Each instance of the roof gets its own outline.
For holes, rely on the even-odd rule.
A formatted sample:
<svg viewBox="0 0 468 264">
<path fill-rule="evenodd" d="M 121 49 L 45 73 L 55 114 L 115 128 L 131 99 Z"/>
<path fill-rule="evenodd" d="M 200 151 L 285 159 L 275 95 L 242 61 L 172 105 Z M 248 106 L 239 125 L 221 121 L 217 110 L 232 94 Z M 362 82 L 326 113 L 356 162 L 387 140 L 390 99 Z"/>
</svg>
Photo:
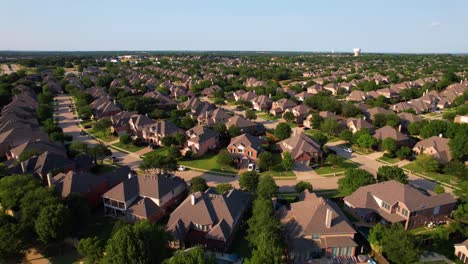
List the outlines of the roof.
<svg viewBox="0 0 468 264">
<path fill-rule="evenodd" d="M 16 156 L 20 156 L 24 151 L 33 150 L 35 150 L 41 153 L 48 151 L 49 152 L 64 156 L 66 156 L 66 151 L 63 145 L 46 141 L 38 140 L 34 141 L 29 141 L 11 149 L 10 152 Z"/>
<path fill-rule="evenodd" d="M 347 122 L 346 123 L 348 127 L 354 126 L 357 130 L 360 130 L 364 128 L 372 129 L 373 127 L 374 126 L 365 120 L 366 119 L 360 118 L 348 118 Z"/>
<path fill-rule="evenodd" d="M 344 198 L 344 200 L 356 208 L 362 208 L 375 209 L 375 205 L 379 206 L 372 197 L 376 197 L 392 205 L 396 204 L 398 202 L 402 203 L 411 211 L 418 211 L 423 209 L 432 208 L 448 204 L 454 204 L 456 201 L 454 197 L 449 193 L 445 193 L 432 196 L 426 195 L 409 185 L 404 184 L 393 180 L 360 187 L 352 194 Z"/>
<path fill-rule="evenodd" d="M 201 225 L 208 225 L 212 226 L 211 230 L 206 234 L 207 238 L 224 241 L 228 240 L 232 234 L 234 228 L 239 222 L 246 209 L 250 206 L 251 198 L 249 194 L 240 190 L 234 189 L 222 194 L 218 194 L 211 192 L 198 192 L 194 193 L 188 197 L 173 211 L 167 225 L 167 230 L 171 232 L 176 237 L 188 229 L 192 225 L 196 224 Z M 195 203 L 192 205 L 192 195 Z"/>
<path fill-rule="evenodd" d="M 414 149 L 434 148 L 437 152 L 429 155 L 433 155 L 436 160 L 442 161 L 446 163 L 452 160 L 452 156 L 449 145 L 449 139 L 436 136 L 432 136 L 432 137 L 422 140 L 417 143 L 416 144 L 413 149 Z M 420 152 L 428 154 L 423 150 Z"/>
<path fill-rule="evenodd" d="M 301 132 L 300 134 L 294 135 L 289 138 L 282 141 L 278 143 L 279 146 L 283 152 L 290 152 L 293 159 L 300 157 L 303 153 L 307 154 L 316 153 L 322 153 L 320 144 L 305 134 Z"/>
<path fill-rule="evenodd" d="M 246 148 L 252 148 L 258 151 L 262 148 L 262 140 L 257 137 L 253 136 L 249 134 L 243 134 L 238 136 L 231 139 L 229 146 L 232 146 L 237 147 L 242 145 Z"/>
<path fill-rule="evenodd" d="M 150 218 L 153 214 L 160 210 L 160 208 L 154 201 L 147 197 L 139 197 L 127 210 L 128 213 L 146 219 Z"/>
<path fill-rule="evenodd" d="M 254 127 L 258 125 L 258 124 L 241 116 L 237 115 L 233 115 L 235 116 L 230 117 L 226 123 L 226 127 L 229 128 L 232 126 L 236 126 L 241 129 L 243 128 L 250 127 Z"/>
<path fill-rule="evenodd" d="M 161 175 L 145 175 L 143 176 L 136 176 L 126 180 L 117 185 L 113 188 L 102 195 L 103 197 L 118 201 L 125 202 L 135 197 L 140 196 L 147 197 L 155 199 L 161 199 L 165 195 L 181 185 L 185 185 L 185 181 L 179 177 L 176 176 L 172 177 L 168 177 Z"/>
<path fill-rule="evenodd" d="M 198 125 L 186 131 L 186 135 L 188 136 L 190 141 L 195 142 L 203 142 L 208 140 L 214 137 L 216 138 L 218 136 L 217 132 L 213 130 L 201 125 Z"/>
<path fill-rule="evenodd" d="M 385 126 L 381 128 L 376 130 L 374 136 L 374 138 L 381 140 L 383 140 L 387 138 L 392 138 L 396 140 L 398 142 L 404 141 L 409 139 L 409 137 L 407 135 L 400 132 L 396 129 L 390 126 Z"/>
</svg>

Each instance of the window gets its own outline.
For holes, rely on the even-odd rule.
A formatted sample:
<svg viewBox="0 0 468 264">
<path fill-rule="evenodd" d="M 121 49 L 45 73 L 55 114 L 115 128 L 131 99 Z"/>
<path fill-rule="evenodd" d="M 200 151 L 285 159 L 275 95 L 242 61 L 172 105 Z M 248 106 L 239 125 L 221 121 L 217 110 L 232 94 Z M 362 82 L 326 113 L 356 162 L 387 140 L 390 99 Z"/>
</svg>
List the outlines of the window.
<svg viewBox="0 0 468 264">
<path fill-rule="evenodd" d="M 238 153 L 243 153 L 244 152 L 243 149 L 238 149 Z"/>
<path fill-rule="evenodd" d="M 234 149 L 231 149 L 231 153 L 234 153 L 235 152 Z"/>
<path fill-rule="evenodd" d="M 433 211 L 433 215 L 435 215 L 439 214 L 440 210 L 440 206 L 436 206 L 438 207 L 435 207 Z"/>
<path fill-rule="evenodd" d="M 404 216 L 408 216 L 408 212 L 409 214 L 408 210 L 402 208 L 402 213 Z"/>
<path fill-rule="evenodd" d="M 252 152 L 250 151 L 248 151 L 248 156 L 252 156 Z"/>
<path fill-rule="evenodd" d="M 386 210 L 390 210 L 390 205 L 388 203 L 384 202 L 382 202 L 382 207 L 386 209 Z"/>
</svg>

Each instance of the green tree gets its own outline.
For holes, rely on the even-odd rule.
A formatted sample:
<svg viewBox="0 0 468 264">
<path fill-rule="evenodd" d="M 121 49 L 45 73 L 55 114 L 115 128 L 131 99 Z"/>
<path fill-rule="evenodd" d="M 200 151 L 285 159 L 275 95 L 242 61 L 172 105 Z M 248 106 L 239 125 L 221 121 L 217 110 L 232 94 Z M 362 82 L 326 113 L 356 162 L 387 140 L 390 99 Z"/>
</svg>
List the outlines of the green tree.
<svg viewBox="0 0 468 264">
<path fill-rule="evenodd" d="M 373 137 L 372 136 L 367 134 L 362 134 L 364 135 L 360 135 L 358 139 L 357 137 L 357 143 L 360 147 L 364 147 L 365 148 L 370 149 L 376 145 L 378 144 L 378 140 Z"/>
<path fill-rule="evenodd" d="M 260 154 L 258 157 L 258 164 L 261 170 L 264 171 L 269 170 L 273 165 L 273 157 L 271 153 L 267 151 L 265 151 L 261 153 Z"/>
<path fill-rule="evenodd" d="M 348 102 L 343 105 L 343 115 L 348 118 L 353 117 L 355 117 L 361 114 L 362 114 L 360 109 L 356 106 L 353 104 L 349 102 Z"/>
<path fill-rule="evenodd" d="M 310 119 L 310 123 L 311 121 L 312 128 L 317 129 L 319 129 L 321 125 L 324 120 L 323 117 L 320 116 L 319 113 L 313 113 L 311 118 Z"/>
<path fill-rule="evenodd" d="M 126 145 L 130 144 L 132 143 L 132 139 L 130 135 L 126 134 L 124 134 L 120 136 L 119 139 L 120 143 Z"/>
<path fill-rule="evenodd" d="M 305 191 L 306 189 L 310 192 L 311 192 L 313 191 L 313 187 L 311 183 L 303 181 L 299 181 L 295 186 L 295 189 L 297 193 L 301 193 Z"/>
<path fill-rule="evenodd" d="M 41 209 L 49 205 L 55 205 L 60 203 L 60 199 L 55 195 L 54 190 L 46 188 L 38 187 L 39 188 L 28 190 L 30 191 L 26 192 L 20 202 L 20 220 L 24 228 L 28 228 L 28 231 L 33 231 L 34 229 L 35 220 L 37 219 L 40 213 Z"/>
<path fill-rule="evenodd" d="M 396 166 L 381 166 L 378 170 L 377 174 L 377 178 L 378 182 L 384 182 L 386 181 L 395 180 L 399 182 L 404 184 L 408 184 L 408 177 L 403 170 L 403 169 Z"/>
<path fill-rule="evenodd" d="M 401 124 L 401 120 L 399 116 L 395 114 L 388 114 L 390 115 L 386 115 L 386 125 L 394 127 L 396 127 Z"/>
<path fill-rule="evenodd" d="M 376 183 L 374 176 L 367 171 L 362 169 L 356 169 L 349 169 L 345 172 L 344 177 L 338 180 L 338 189 L 341 195 L 345 196 L 351 194 L 355 191 L 360 187 Z"/>
<path fill-rule="evenodd" d="M 290 137 L 292 131 L 290 126 L 286 123 L 279 123 L 276 127 L 274 132 L 275 138 L 276 136 L 279 140 L 283 140 L 286 139 Z"/>
<path fill-rule="evenodd" d="M 345 161 L 346 160 L 342 157 L 337 155 L 331 154 L 327 156 L 326 161 L 326 162 L 330 163 L 333 167 L 337 166 L 341 166 Z"/>
<path fill-rule="evenodd" d="M 18 224 L 11 222 L 14 220 L 10 220 L 10 221 L 0 224 L 0 261 L 7 261 L 4 259 L 17 255 L 21 250 L 22 246 L 22 231 Z"/>
<path fill-rule="evenodd" d="M 382 148 L 390 154 L 393 155 L 396 151 L 398 148 L 397 141 L 395 139 L 391 138 L 387 138 L 382 141 Z"/>
<path fill-rule="evenodd" d="M 373 120 L 373 124 L 376 128 L 380 128 L 386 125 L 387 122 L 385 114 L 379 113 L 378 113 L 374 115 Z"/>
<path fill-rule="evenodd" d="M 29 175 L 13 175 L 0 179 L 0 202 L 2 206 L 3 210 L 10 209 L 14 210 L 18 210 L 20 206 L 20 202 L 23 197 L 28 193 L 40 187 L 39 181 Z"/>
<path fill-rule="evenodd" d="M 453 157 L 455 159 L 461 162 L 464 162 L 468 160 L 468 140 L 465 138 L 467 134 L 465 133 L 459 133 L 455 135 L 453 139 L 450 139 L 449 144 L 450 150 Z"/>
<path fill-rule="evenodd" d="M 257 189 L 259 181 L 259 174 L 254 171 L 248 171 L 241 174 L 239 180 L 239 186 L 243 189 L 249 192 L 253 193 L 257 191 Z"/>
<path fill-rule="evenodd" d="M 340 127 L 340 126 L 337 121 L 331 118 L 325 118 L 323 123 L 321 124 L 320 129 L 320 130 L 330 135 L 337 135 L 339 131 Z"/>
<path fill-rule="evenodd" d="M 208 189 L 208 186 L 205 179 L 203 177 L 199 176 L 198 176 L 191 179 L 190 190 L 191 193 L 200 192 L 198 191 L 203 192 Z"/>
<path fill-rule="evenodd" d="M 399 159 L 403 159 L 411 157 L 412 153 L 412 151 L 409 147 L 403 146 L 397 150 L 396 155 Z"/>
<path fill-rule="evenodd" d="M 102 162 L 105 157 L 112 155 L 112 153 L 111 151 L 106 145 L 102 144 L 96 144 L 96 145 L 90 148 L 89 147 L 88 154 L 89 154 L 93 157 L 95 165 L 96 164 L 98 164 L 98 160 L 100 160 L 102 164 Z"/>
<path fill-rule="evenodd" d="M 229 166 L 231 165 L 233 161 L 233 157 L 232 156 L 227 149 L 222 149 L 218 154 L 217 159 L 217 163 L 224 166 Z"/>
<path fill-rule="evenodd" d="M 221 194 L 226 192 L 232 190 L 233 188 L 232 184 L 227 183 L 224 183 L 217 185 L 215 188 L 217 192 Z"/>
<path fill-rule="evenodd" d="M 442 185 L 438 184 L 437 184 L 434 189 L 433 191 L 437 194 L 440 194 L 445 193 L 445 189 Z"/>
<path fill-rule="evenodd" d="M 84 238 L 79 241 L 77 249 L 79 254 L 85 257 L 86 259 L 86 263 L 92 264 L 96 263 L 100 263 L 99 262 L 103 255 L 103 251 L 104 249 L 102 241 L 96 236 L 92 237 Z"/>
<path fill-rule="evenodd" d="M 111 121 L 109 119 L 103 118 L 102 118 L 95 123 L 93 127 L 95 131 L 97 131 L 101 132 L 107 137 L 110 132 L 110 128 L 112 125 Z"/>
<path fill-rule="evenodd" d="M 445 134 L 447 127 L 447 122 L 440 120 L 432 120 L 421 127 L 420 132 L 420 136 L 425 139 L 434 136 L 438 136 L 441 134 Z"/>
<path fill-rule="evenodd" d="M 70 211 L 62 204 L 52 204 L 41 209 L 38 217 L 35 222 L 35 230 L 39 238 L 42 242 L 47 243 L 58 242 L 62 240 L 69 234 L 70 230 L 69 224 L 71 220 L 70 215 Z"/>
<path fill-rule="evenodd" d="M 214 264 L 216 263 L 215 258 L 213 255 L 209 255 L 205 254 L 205 252 L 200 246 L 197 246 L 190 248 L 190 250 L 179 250 L 175 252 L 174 256 L 166 261 L 166 264 Z"/>
<path fill-rule="evenodd" d="M 440 163 L 435 160 L 431 155 L 425 154 L 421 154 L 419 155 L 418 155 L 415 162 L 417 166 L 418 166 L 424 170 L 424 171 L 431 172 L 435 172 L 439 171 L 440 167 Z"/>
<path fill-rule="evenodd" d="M 106 253 L 102 263 L 126 263 L 130 264 L 161 263 L 167 254 L 166 246 L 166 240 L 167 238 L 163 227 L 146 221 L 140 221 L 133 225 L 128 225 L 121 228 L 108 240 L 105 252 Z"/>
<path fill-rule="evenodd" d="M 323 133 L 319 131 L 313 131 L 311 134 L 312 139 L 313 139 L 322 146 L 326 144 L 328 140 L 328 137 Z"/>
<path fill-rule="evenodd" d="M 257 119 L 257 116 L 254 110 L 246 110 L 245 114 L 245 118 L 250 120 L 254 120 Z"/>
<path fill-rule="evenodd" d="M 241 133 L 241 132 L 240 128 L 234 125 L 230 127 L 229 128 L 228 130 L 230 137 L 235 137 L 240 135 Z"/>
<path fill-rule="evenodd" d="M 285 171 L 289 171 L 293 169 L 294 165 L 294 159 L 292 157 L 290 152 L 284 152 L 283 155 L 281 164 L 283 168 Z"/>
<path fill-rule="evenodd" d="M 468 181 L 468 168 L 465 164 L 455 160 L 453 160 L 444 166 L 444 173 L 453 175 L 457 177 L 461 180 L 464 181 Z"/>
<path fill-rule="evenodd" d="M 352 141 L 353 136 L 352 132 L 348 130 L 345 130 L 341 132 L 339 136 L 340 138 L 341 139 L 345 141 L 349 141 L 348 142 Z"/>
<path fill-rule="evenodd" d="M 295 119 L 295 117 L 293 113 L 289 111 L 287 113 L 286 111 L 283 115 L 283 119 L 287 122 L 293 122 Z"/>
<path fill-rule="evenodd" d="M 85 154 L 88 153 L 88 146 L 86 143 L 76 140 L 74 141 L 72 141 L 68 147 L 69 151 L 73 157 L 81 154 Z"/>
<path fill-rule="evenodd" d="M 278 192 L 278 186 L 277 186 L 275 181 L 271 176 L 263 175 L 264 176 L 260 176 L 259 183 L 258 182 L 257 192 L 258 196 L 266 199 L 270 199 L 277 196 Z"/>
</svg>

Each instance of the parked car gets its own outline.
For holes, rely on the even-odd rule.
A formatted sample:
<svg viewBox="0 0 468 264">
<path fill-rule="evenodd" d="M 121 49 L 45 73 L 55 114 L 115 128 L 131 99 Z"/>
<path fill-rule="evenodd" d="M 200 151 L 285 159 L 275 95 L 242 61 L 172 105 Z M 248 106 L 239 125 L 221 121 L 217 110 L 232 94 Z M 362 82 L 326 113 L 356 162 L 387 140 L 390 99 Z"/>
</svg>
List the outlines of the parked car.
<svg viewBox="0 0 468 264">
<path fill-rule="evenodd" d="M 344 151 L 348 153 L 352 153 L 353 152 L 351 148 L 343 148 L 343 152 Z"/>
<path fill-rule="evenodd" d="M 185 171 L 188 169 L 186 167 L 182 165 L 178 165 L 177 170 L 180 171 Z"/>
</svg>

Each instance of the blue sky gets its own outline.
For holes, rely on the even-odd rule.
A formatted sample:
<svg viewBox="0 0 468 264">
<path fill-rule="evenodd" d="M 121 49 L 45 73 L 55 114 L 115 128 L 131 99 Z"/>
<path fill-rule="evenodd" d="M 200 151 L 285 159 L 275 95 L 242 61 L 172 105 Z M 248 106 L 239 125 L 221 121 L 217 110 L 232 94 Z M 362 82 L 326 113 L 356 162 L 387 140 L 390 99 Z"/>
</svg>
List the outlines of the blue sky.
<svg viewBox="0 0 468 264">
<path fill-rule="evenodd" d="M 415 53 L 438 52 L 468 52 L 468 0 L 394 0 L 390 1 L 376 0 L 328 0 L 316 1 L 284 0 L 280 1 L 270 0 L 153 0 L 39 0 L 0 0 L 0 50 L 221 50 L 304 51 L 349 51 L 358 46 L 365 52 L 396 52 Z"/>
</svg>

